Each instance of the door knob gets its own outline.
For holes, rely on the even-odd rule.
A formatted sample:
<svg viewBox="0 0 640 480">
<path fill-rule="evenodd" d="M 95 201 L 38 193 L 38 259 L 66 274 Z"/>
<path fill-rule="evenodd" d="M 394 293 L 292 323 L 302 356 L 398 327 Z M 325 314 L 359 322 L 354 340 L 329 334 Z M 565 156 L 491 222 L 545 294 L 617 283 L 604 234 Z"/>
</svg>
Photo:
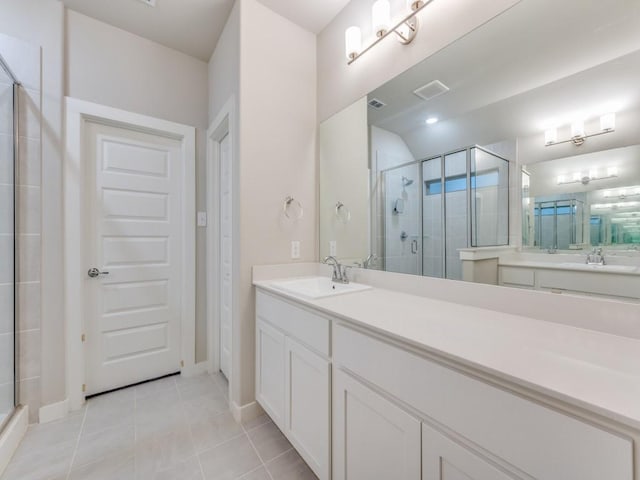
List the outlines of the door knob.
<svg viewBox="0 0 640 480">
<path fill-rule="evenodd" d="M 98 268 L 92 267 L 94 268 L 90 268 L 87 273 L 89 277 L 93 278 L 97 277 L 101 275 L 107 275 L 110 273 L 107 271 L 101 272 Z"/>
</svg>

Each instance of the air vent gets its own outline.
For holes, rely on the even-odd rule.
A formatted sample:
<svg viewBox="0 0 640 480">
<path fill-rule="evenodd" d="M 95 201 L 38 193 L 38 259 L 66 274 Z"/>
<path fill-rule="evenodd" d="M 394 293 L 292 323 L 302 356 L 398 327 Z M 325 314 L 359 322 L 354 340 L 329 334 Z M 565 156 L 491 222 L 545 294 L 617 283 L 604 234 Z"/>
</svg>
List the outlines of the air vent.
<svg viewBox="0 0 640 480">
<path fill-rule="evenodd" d="M 386 106 L 387 105 L 383 102 L 377 99 L 373 98 L 368 103 L 368 105 L 376 109 L 380 109 Z"/>
<path fill-rule="evenodd" d="M 154 7 L 156 6 L 156 0 L 138 0 L 141 2 L 149 6 Z"/>
<path fill-rule="evenodd" d="M 438 80 L 435 80 L 413 91 L 413 93 L 424 100 L 428 101 L 450 90 L 448 87 Z"/>
</svg>

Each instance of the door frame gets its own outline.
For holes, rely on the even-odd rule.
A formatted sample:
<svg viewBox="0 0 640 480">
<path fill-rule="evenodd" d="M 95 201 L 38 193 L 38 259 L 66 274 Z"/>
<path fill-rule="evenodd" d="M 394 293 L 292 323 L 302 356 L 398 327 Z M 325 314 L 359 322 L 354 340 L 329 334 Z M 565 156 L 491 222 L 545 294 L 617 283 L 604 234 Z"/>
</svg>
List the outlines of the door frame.
<svg viewBox="0 0 640 480">
<path fill-rule="evenodd" d="M 83 166 L 86 126 L 87 121 L 111 126 L 129 128 L 140 132 L 165 136 L 180 141 L 183 156 L 182 173 L 182 254 L 181 348 L 182 370 L 192 369 L 195 364 L 195 262 L 196 216 L 195 193 L 195 128 L 193 127 L 72 98 L 65 96 L 65 148 L 63 176 L 64 237 L 63 241 L 64 283 L 66 378 L 66 392 L 71 411 L 80 408 L 84 402 L 83 385 L 85 381 L 85 353 L 82 338 L 84 329 L 83 304 L 77 300 L 85 297 L 85 273 L 88 266 L 83 264 L 84 260 L 83 244 L 85 229 L 82 207 L 85 190 L 85 170 Z"/>
<path fill-rule="evenodd" d="M 235 118 L 235 97 L 231 96 L 225 103 L 207 130 L 207 209 L 209 216 L 207 240 L 206 244 L 207 266 L 207 323 L 208 371 L 212 374 L 220 371 L 221 305 L 221 284 L 220 279 L 221 261 L 220 194 L 221 190 L 220 159 L 220 143 L 228 135 L 228 154 L 231 164 L 231 179 L 232 187 L 231 192 L 233 216 L 231 221 L 232 237 L 237 240 L 236 206 L 237 190 L 236 186 L 237 170 L 237 164 L 234 160 L 235 156 L 235 136 L 234 132 Z M 234 370 L 234 341 L 235 331 L 233 319 L 237 310 L 236 300 L 237 264 L 237 250 L 231 243 L 232 270 L 232 304 L 231 341 L 232 349 L 229 367 L 229 397 L 231 398 Z"/>
</svg>

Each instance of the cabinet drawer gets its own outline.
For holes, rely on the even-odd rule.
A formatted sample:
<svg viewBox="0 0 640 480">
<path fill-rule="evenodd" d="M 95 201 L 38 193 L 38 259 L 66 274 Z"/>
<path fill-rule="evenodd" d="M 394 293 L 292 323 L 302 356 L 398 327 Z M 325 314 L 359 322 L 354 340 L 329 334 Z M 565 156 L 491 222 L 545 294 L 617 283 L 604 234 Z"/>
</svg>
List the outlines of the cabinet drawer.
<svg viewBox="0 0 640 480">
<path fill-rule="evenodd" d="M 285 332 L 289 336 L 298 340 L 325 356 L 328 357 L 330 353 L 330 321 L 327 319 L 261 291 L 257 291 L 256 298 L 256 315 Z"/>
<path fill-rule="evenodd" d="M 524 286 L 533 287 L 535 284 L 535 270 L 509 267 L 500 267 L 500 284 L 506 284 Z"/>
<path fill-rule="evenodd" d="M 535 478 L 559 480 L 633 480 L 632 441 L 615 435 L 543 406 L 480 381 L 373 337 L 355 331 L 342 325 L 336 325 L 334 329 L 333 356 L 334 364 L 346 368 L 399 399 L 441 424 Z"/>
</svg>

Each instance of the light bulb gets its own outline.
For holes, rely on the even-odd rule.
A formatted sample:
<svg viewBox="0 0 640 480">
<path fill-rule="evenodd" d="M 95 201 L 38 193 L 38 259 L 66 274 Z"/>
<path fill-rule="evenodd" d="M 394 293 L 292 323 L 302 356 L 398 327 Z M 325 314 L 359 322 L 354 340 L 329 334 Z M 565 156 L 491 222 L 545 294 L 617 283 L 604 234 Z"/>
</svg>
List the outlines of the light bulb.
<svg viewBox="0 0 640 480">
<path fill-rule="evenodd" d="M 388 30 L 391 20 L 391 15 L 390 4 L 388 0 L 376 0 L 372 7 L 372 21 L 373 29 L 378 37 L 384 35 Z"/>
<path fill-rule="evenodd" d="M 571 126 L 571 132 L 572 138 L 580 137 L 584 137 L 585 135 L 584 125 L 584 121 L 580 120 L 573 122 Z"/>
<path fill-rule="evenodd" d="M 356 26 L 353 26 L 348 28 L 345 32 L 345 52 L 348 60 L 353 60 L 357 57 L 360 52 L 362 48 L 362 43 L 361 32 L 360 28 Z"/>
<path fill-rule="evenodd" d="M 580 172 L 574 172 L 572 176 L 572 180 L 577 182 L 581 181 L 582 176 Z"/>
<path fill-rule="evenodd" d="M 610 177 L 617 177 L 618 173 L 618 168 L 614 166 L 615 167 L 608 167 L 607 171 L 607 175 Z"/>
<path fill-rule="evenodd" d="M 434 124 L 438 122 L 438 118 L 436 117 L 430 117 L 426 119 L 426 124 L 430 125 Z"/>
<path fill-rule="evenodd" d="M 566 179 L 565 175 L 559 175 L 557 178 L 557 183 L 560 184 L 566 183 Z"/>
<path fill-rule="evenodd" d="M 602 115 L 600 118 L 600 125 L 601 131 L 606 132 L 612 131 L 615 130 L 615 113 L 610 113 L 608 114 Z"/>
<path fill-rule="evenodd" d="M 545 132 L 545 145 L 549 145 L 553 144 L 557 142 L 557 129 L 555 128 L 550 128 L 552 129 L 547 129 Z"/>
</svg>

